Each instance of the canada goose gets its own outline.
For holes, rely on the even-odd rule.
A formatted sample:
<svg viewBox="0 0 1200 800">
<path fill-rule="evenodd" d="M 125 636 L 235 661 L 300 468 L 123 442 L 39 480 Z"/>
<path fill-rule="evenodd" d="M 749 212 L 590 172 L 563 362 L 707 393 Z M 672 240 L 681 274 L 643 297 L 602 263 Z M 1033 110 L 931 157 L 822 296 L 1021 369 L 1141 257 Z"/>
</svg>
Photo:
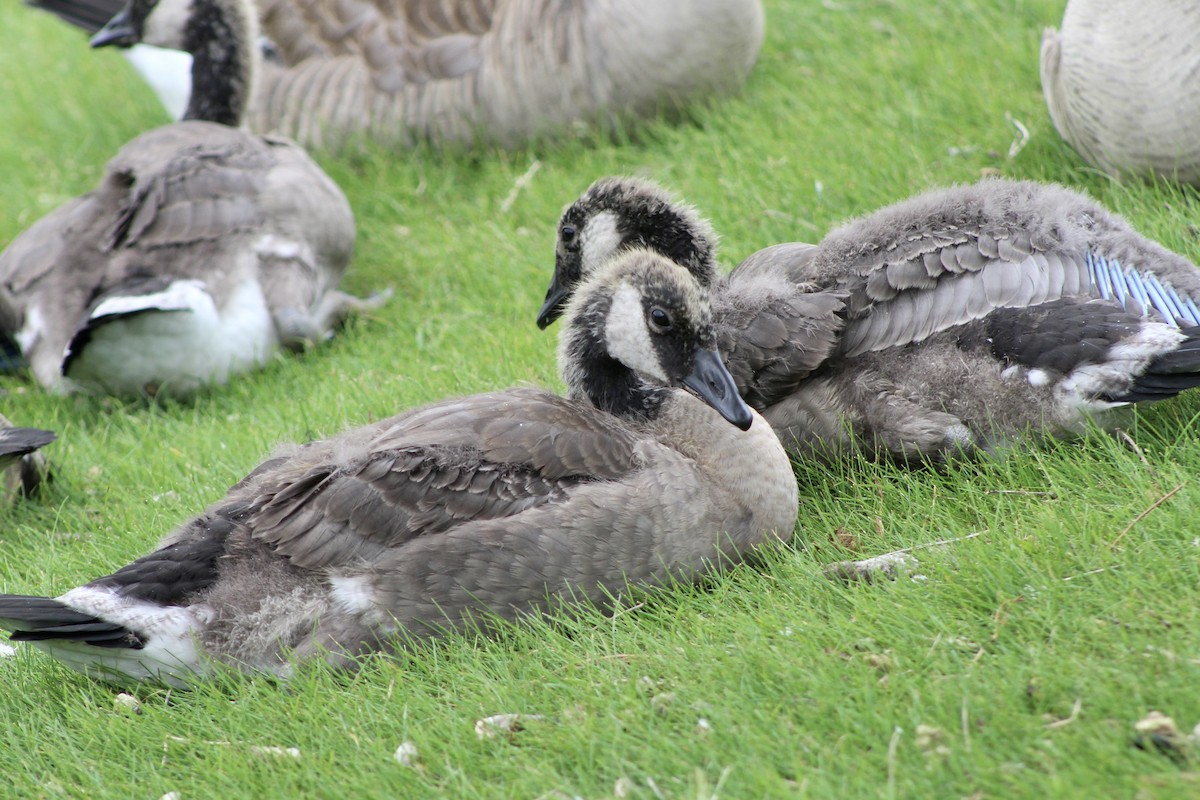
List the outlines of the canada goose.
<svg viewBox="0 0 1200 800">
<path fill-rule="evenodd" d="M 347 314 L 379 303 L 359 300 L 335 289 L 353 252 L 355 229 L 350 204 L 332 180 L 293 142 L 251 135 L 239 129 L 256 60 L 253 8 L 247 0 L 154 0 L 133 3 L 93 38 L 93 46 L 126 45 L 141 40 L 193 50 L 196 89 L 191 95 L 185 121 L 154 129 L 130 141 L 109 163 L 98 188 L 59 207 L 16 238 L 0 256 L 0 331 L 15 339 L 39 384 L 59 393 L 80 389 L 131 397 L 165 391 L 181 396 L 267 362 L 281 345 L 296 348 L 325 339 Z"/>
<path fill-rule="evenodd" d="M 1050 116 L 1059 133 L 1089 163 L 1115 175 L 1152 173 L 1200 185 L 1200 80 L 1200 4 L 1192 0 L 1068 0 L 1060 32 L 1048 27 L 1043 36 L 1041 50 L 1041 81 Z"/>
<path fill-rule="evenodd" d="M 407 145 L 419 139 L 447 143 L 489 142 L 514 147 L 539 134 L 555 133 L 607 119 L 643 117 L 738 88 L 754 64 L 765 32 L 761 0 L 595 0 L 569 3 L 534 0 L 369 0 L 349 4 L 338 0 L 264 0 L 259 3 L 261 27 L 279 55 L 281 64 L 265 64 L 247 121 L 252 131 L 289 135 L 309 147 L 336 148 L 365 137 L 390 145 Z M 78 6 L 113 4 L 119 0 L 39 0 L 74 24 L 89 24 Z"/>
<path fill-rule="evenodd" d="M 345 666 L 357 655 L 468 623 L 544 613 L 579 599 L 603 606 L 628 583 L 654 587 L 736 561 L 767 539 L 790 537 L 799 509 L 791 465 L 770 428 L 742 400 L 716 352 L 707 293 L 686 271 L 647 251 L 634 250 L 598 270 L 576 293 L 560 338 L 559 361 L 568 397 L 525 387 L 443 401 L 270 458 L 207 510 L 168 535 L 156 551 L 111 574 L 54 599 L 0 595 L 0 625 L 81 671 L 112 679 L 153 679 L 179 686 L 214 662 L 287 676 L 295 662 L 318 657 Z"/>
<path fill-rule="evenodd" d="M 800 454 L 836 454 L 855 447 L 907 463 L 938 462 L 981 451 L 996 452 L 1029 437 L 1078 433 L 1089 416 L 1110 427 L 1121 421 L 1113 412 L 1135 401 L 1162 399 L 1200 383 L 1200 274 L 1188 260 L 1139 235 L 1123 220 L 1082 195 L 1056 185 L 996 180 L 929 192 L 855 220 L 828 234 L 819 245 L 783 244 L 754 253 L 725 278 L 717 279 L 712 231 L 693 209 L 646 180 L 613 178 L 598 181 L 564 211 L 558 227 L 555 273 L 537 321 L 543 329 L 557 317 L 578 278 L 622 248 L 643 246 L 666 253 L 714 289 L 720 349 L 744 396 L 773 426 L 786 447 Z"/>
<path fill-rule="evenodd" d="M 2 486 L 4 496 L 9 499 L 18 495 L 29 495 L 37 490 L 49 472 L 45 459 L 37 450 L 56 440 L 57 436 L 52 431 L 25 427 L 14 427 L 8 419 L 0 414 L 0 469 L 3 473 Z"/>
</svg>

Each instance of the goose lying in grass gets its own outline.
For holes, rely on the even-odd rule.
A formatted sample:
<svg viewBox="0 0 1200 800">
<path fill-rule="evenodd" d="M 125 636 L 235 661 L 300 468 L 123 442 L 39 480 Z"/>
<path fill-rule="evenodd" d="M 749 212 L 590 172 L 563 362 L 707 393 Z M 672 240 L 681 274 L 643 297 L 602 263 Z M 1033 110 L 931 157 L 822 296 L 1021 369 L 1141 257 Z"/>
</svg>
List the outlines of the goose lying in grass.
<svg viewBox="0 0 1200 800">
<path fill-rule="evenodd" d="M 1161 399 L 1200 384 L 1200 274 L 1188 260 L 1137 234 L 1126 222 L 1084 196 L 1055 185 L 995 180 L 929 192 L 855 220 L 830 233 L 819 245 L 783 244 L 754 253 L 726 277 L 717 277 L 714 233 L 697 212 L 648 181 L 611 177 L 597 182 L 563 212 L 558 228 L 555 272 L 537 323 L 543 328 L 555 320 L 578 280 L 624 247 L 650 247 L 687 267 L 704 284 L 713 286 L 719 346 L 743 396 L 771 423 L 788 449 L 801 454 L 836 454 L 855 448 L 908 463 L 943 462 L 958 456 L 1005 449 L 1025 439 L 1080 432 L 1089 417 L 1108 427 L 1121 422 L 1117 412 L 1135 402 Z"/>
<path fill-rule="evenodd" d="M 4 495 L 9 498 L 19 495 L 29 495 L 37 490 L 49 472 L 44 458 L 38 451 L 58 438 L 53 432 L 35 428 L 15 427 L 0 414 L 0 469 L 3 473 L 2 483 Z"/>
<path fill-rule="evenodd" d="M 266 0 L 259 5 L 262 29 L 281 58 L 265 65 L 247 122 L 254 131 L 286 134 L 311 147 L 339 147 L 363 137 L 396 146 L 426 139 L 444 143 L 491 142 L 515 147 L 539 134 L 559 133 L 607 119 L 624 120 L 670 110 L 739 87 L 755 62 L 764 33 L 761 0 L 594 0 L 570 3 L 531 0 Z M 81 6 L 112 5 L 119 0 L 34 0 L 74 23 L 88 25 Z"/>
<path fill-rule="evenodd" d="M 1060 32 L 1050 28 L 1044 33 L 1041 51 L 1041 78 L 1044 95 L 1054 124 L 1062 137 L 1089 163 L 1113 174 L 1155 174 L 1200 185 L 1200 55 L 1200 4 L 1192 0 L 1068 0 Z"/>
<path fill-rule="evenodd" d="M 254 11 L 248 0 L 138 0 L 94 37 L 93 46 L 126 45 L 141 40 L 194 51 L 195 85 L 184 120 L 135 137 L 111 160 L 97 189 L 54 210 L 16 238 L 0 256 L 0 331 L 15 340 L 39 383 L 58 393 L 80 389 L 131 397 L 165 391 L 181 396 L 267 362 L 281 346 L 299 348 L 327 338 L 348 313 L 375 305 L 346 295 L 336 288 L 354 250 L 355 225 L 348 201 L 332 180 L 294 143 L 239 131 L 257 57 L 254 41 Z"/>
<path fill-rule="evenodd" d="M 313 145 L 335 145 L 348 138 L 366 136 L 385 143 L 406 143 L 417 138 L 446 142 L 489 141 L 512 147 L 536 136 L 612 118 L 643 117 L 738 88 L 754 64 L 764 34 L 761 0 L 659 0 L 653 3 L 607 0 L 584 3 L 563 3 L 534 0 L 416 0 L 410 2 L 315 0 L 300 14 L 293 11 L 294 0 L 265 0 L 262 9 L 263 28 L 280 49 L 288 69 L 268 70 L 254 103 L 251 124 L 257 130 L 281 132 Z"/>
<path fill-rule="evenodd" d="M 558 358 L 568 397 L 525 388 L 447 400 L 285 453 L 263 463 L 218 502 L 170 535 L 148 556 L 56 599 L 0 595 L 0 625 L 81 671 L 115 680 L 150 679 L 179 685 L 216 663 L 286 675 L 299 660 L 322 658 L 341 666 L 360 654 L 463 625 L 544 613 L 579 600 L 604 605 L 628 583 L 650 586 L 694 578 L 715 567 L 738 561 L 760 542 L 790 537 L 797 517 L 797 489 L 788 459 L 770 427 L 741 400 L 717 353 L 707 293 L 688 273 L 657 255 L 634 249 L 600 269 L 578 288 L 563 329 Z"/>
</svg>

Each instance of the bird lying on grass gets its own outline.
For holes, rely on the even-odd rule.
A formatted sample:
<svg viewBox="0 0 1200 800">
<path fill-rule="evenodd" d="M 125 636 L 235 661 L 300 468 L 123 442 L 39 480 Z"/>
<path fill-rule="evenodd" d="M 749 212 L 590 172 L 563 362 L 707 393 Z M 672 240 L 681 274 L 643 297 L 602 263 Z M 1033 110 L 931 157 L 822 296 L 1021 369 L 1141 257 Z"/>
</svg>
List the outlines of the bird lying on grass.
<svg viewBox="0 0 1200 800">
<path fill-rule="evenodd" d="M 997 452 L 1040 437 L 1076 434 L 1091 420 L 1110 428 L 1121 423 L 1123 410 L 1135 403 L 1163 399 L 1200 384 L 1200 274 L 1191 262 L 1135 232 L 1128 223 L 1081 194 L 1056 185 L 1000 180 L 931 191 L 852 221 L 831 232 L 817 245 L 790 242 L 755 252 L 725 277 L 717 272 L 713 229 L 697 212 L 655 184 L 636 178 L 599 179 L 563 212 L 558 227 L 554 274 L 537 320 L 543 329 L 556 319 L 580 278 L 624 248 L 649 247 L 686 267 L 701 283 L 712 287 L 719 348 L 745 399 L 771 423 L 787 448 L 797 454 L 831 457 L 855 450 L 913 465 Z"/>
<path fill-rule="evenodd" d="M 758 544 L 790 538 L 797 516 L 797 488 L 789 460 L 769 426 L 741 400 L 718 354 L 706 291 L 684 270 L 655 254 L 637 250 L 622 254 L 579 285 L 562 330 L 559 361 L 568 396 L 525 388 L 446 400 L 325 440 L 291 449 L 264 462 L 216 503 L 166 537 L 156 550 L 113 573 L 53 598 L 0 595 L 0 626 L 82 672 L 116 681 L 153 680 L 181 686 L 218 664 L 285 676 L 306 659 L 350 666 L 356 656 L 460 627 L 547 613 L 583 601 L 604 607 L 629 584 L 652 587 L 692 579 L 741 559 Z"/>
</svg>

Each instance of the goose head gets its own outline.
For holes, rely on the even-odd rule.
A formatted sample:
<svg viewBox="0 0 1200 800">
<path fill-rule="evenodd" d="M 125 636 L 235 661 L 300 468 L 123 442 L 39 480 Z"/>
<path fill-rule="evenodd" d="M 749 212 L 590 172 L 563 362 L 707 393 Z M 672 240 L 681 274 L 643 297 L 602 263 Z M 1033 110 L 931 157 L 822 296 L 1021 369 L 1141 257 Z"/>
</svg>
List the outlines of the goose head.
<svg viewBox="0 0 1200 800">
<path fill-rule="evenodd" d="M 124 48 L 145 44 L 188 52 L 193 56 L 192 75 L 192 90 L 183 119 L 197 119 L 234 126 L 241 125 L 252 86 L 260 50 L 254 44 L 257 37 L 257 17 L 251 0 L 130 0 L 91 40 L 91 47 L 115 46 Z"/>
<path fill-rule="evenodd" d="M 617 253 L 629 248 L 642 247 L 661 254 L 690 273 L 704 286 L 713 286 L 717 277 L 715 254 L 717 237 L 709 224 L 695 210 L 650 181 L 628 177 L 611 177 L 598 180 L 564 210 L 558 226 L 554 273 L 537 318 L 538 327 L 544 329 L 560 317 L 577 285 Z"/>
<path fill-rule="evenodd" d="M 652 420 L 665 408 L 664 404 L 674 391 L 685 387 L 718 412 L 727 421 L 746 431 L 754 416 L 737 391 L 736 384 L 718 354 L 708 290 L 685 269 L 648 248 L 632 248 L 601 265 L 577 287 L 566 310 L 567 322 L 560 338 L 559 365 L 569 395 L 621 417 Z"/>
</svg>

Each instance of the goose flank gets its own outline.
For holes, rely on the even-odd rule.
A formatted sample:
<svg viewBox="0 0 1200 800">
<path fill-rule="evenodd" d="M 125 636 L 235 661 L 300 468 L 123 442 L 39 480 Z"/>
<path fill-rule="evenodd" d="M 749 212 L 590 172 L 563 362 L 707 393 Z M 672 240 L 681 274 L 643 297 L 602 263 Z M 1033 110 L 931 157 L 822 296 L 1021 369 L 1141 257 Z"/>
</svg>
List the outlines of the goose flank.
<svg viewBox="0 0 1200 800">
<path fill-rule="evenodd" d="M 347 314 L 376 306 L 380 300 L 363 301 L 336 290 L 353 252 L 355 232 L 352 210 L 339 188 L 298 146 L 286 140 L 252 135 L 235 127 L 242 121 L 258 60 L 253 7 L 245 0 L 137 0 L 94 36 L 93 46 L 128 45 L 141 41 L 193 51 L 194 86 L 184 121 L 155 129 L 132 140 L 110 161 L 96 189 L 61 206 L 19 235 L 0 256 L 0 331 L 15 340 L 38 383 L 55 392 L 83 390 L 133 397 L 165 391 L 180 397 L 266 363 L 281 346 L 297 350 L 328 338 Z"/>
<path fill-rule="evenodd" d="M 679 109 L 691 103 L 737 89 L 752 68 L 764 36 L 764 17 L 760 0 L 592 0 L 583 3 L 546 0 L 264 0 L 259 4 L 261 27 L 277 57 L 264 66 L 247 122 L 253 131 L 290 136 L 308 147 L 338 149 L 364 139 L 404 147 L 422 139 L 442 143 L 519 145 L 538 135 L 560 135 L 604 121 L 617 123 Z M 67 21 L 85 28 L 94 26 L 98 7 L 115 11 L 117 0 L 34 0 Z"/>
<path fill-rule="evenodd" d="M 578 601 L 602 606 L 627 585 L 658 586 L 738 561 L 758 544 L 790 537 L 797 515 L 797 490 L 789 460 L 769 426 L 741 400 L 718 355 L 706 291 L 685 270 L 646 250 L 624 252 L 582 283 L 567 311 L 558 354 L 567 397 L 526 387 L 446 400 L 313 444 L 288 449 L 263 463 L 218 502 L 165 538 L 158 549 L 112 574 L 53 598 L 0 595 L 0 625 L 82 672 L 117 681 L 155 680 L 181 686 L 216 663 L 283 676 L 309 658 L 349 666 L 355 656 L 465 625 L 550 612 Z"/>
<path fill-rule="evenodd" d="M 803 455 L 835 456 L 856 449 L 913 464 L 1001 451 L 1026 440 L 1079 433 L 1091 420 L 1112 428 L 1130 404 L 1166 398 L 1200 383 L 1200 275 L 1186 259 L 1137 234 L 1125 221 L 1078 193 L 1056 185 L 999 180 L 932 191 L 859 218 L 829 233 L 819 245 L 788 242 L 752 254 L 726 277 L 717 276 L 712 229 L 694 210 L 652 183 L 637 179 L 611 178 L 598 181 L 564 211 L 559 224 L 555 272 L 537 321 L 543 328 L 555 319 L 575 283 L 590 267 L 626 247 L 646 247 L 669 254 L 713 289 L 719 345 L 744 397 L 769 420 L 788 449 Z"/>
</svg>

